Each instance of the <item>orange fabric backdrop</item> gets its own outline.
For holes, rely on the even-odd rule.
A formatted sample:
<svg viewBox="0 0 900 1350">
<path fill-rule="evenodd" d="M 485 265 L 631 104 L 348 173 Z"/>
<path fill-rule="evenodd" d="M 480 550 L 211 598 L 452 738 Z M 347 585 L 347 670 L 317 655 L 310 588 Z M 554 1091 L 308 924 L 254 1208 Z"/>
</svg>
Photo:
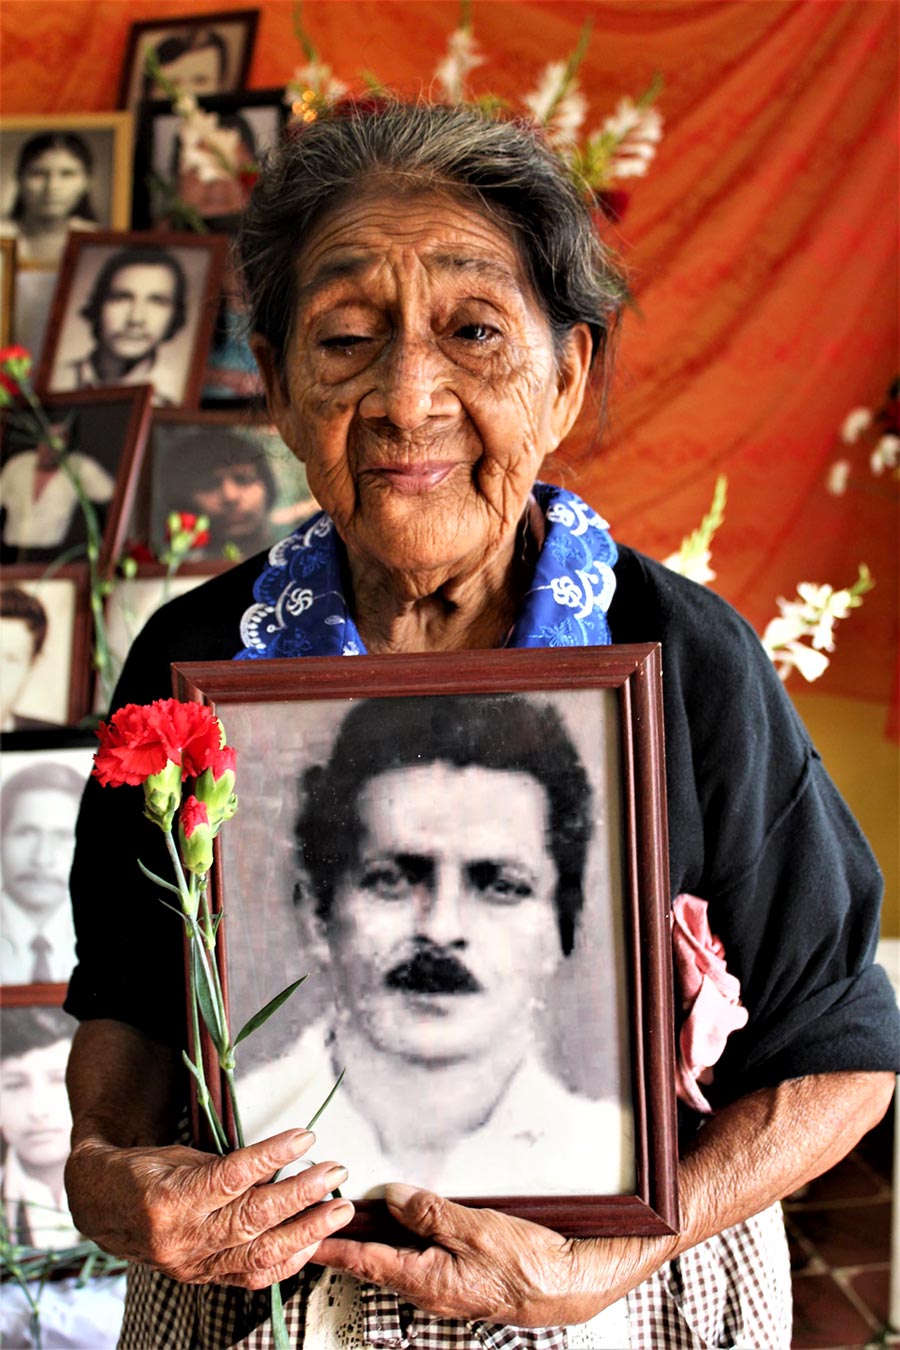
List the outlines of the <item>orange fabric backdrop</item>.
<svg viewBox="0 0 900 1350">
<path fill-rule="evenodd" d="M 838 499 L 828 496 L 823 482 L 843 417 L 853 406 L 877 404 L 898 367 L 897 6 L 890 0 L 614 0 L 610 3 L 475 0 L 475 30 L 488 60 L 472 77 L 475 88 L 509 94 L 530 88 L 544 62 L 568 54 L 587 15 L 594 20 L 593 40 L 582 70 L 592 123 L 611 110 L 620 94 L 641 92 L 658 70 L 663 76 L 664 143 L 647 180 L 638 180 L 620 233 L 641 313 L 626 316 L 609 426 L 598 449 L 587 414 L 571 447 L 572 484 L 609 518 L 617 535 L 659 557 L 671 552 L 707 509 L 717 472 L 729 476 L 729 506 L 714 548 L 715 584 L 760 629 L 799 579 L 849 584 L 861 559 L 871 565 L 878 587 L 839 630 L 837 654 L 820 687 L 826 693 L 888 701 L 896 665 L 898 566 L 897 489 L 860 466 L 866 485 Z M 3 109 L 12 113 L 111 109 L 132 19 L 246 7 L 253 0 L 160 0 L 138 5 L 109 0 L 4 0 L 0 13 L 4 69 Z M 350 84 L 363 67 L 409 90 L 428 80 L 459 13 L 453 0 L 306 0 L 304 19 L 325 60 Z M 282 84 L 301 60 L 288 0 L 260 0 L 261 22 L 249 82 L 253 88 Z"/>
</svg>

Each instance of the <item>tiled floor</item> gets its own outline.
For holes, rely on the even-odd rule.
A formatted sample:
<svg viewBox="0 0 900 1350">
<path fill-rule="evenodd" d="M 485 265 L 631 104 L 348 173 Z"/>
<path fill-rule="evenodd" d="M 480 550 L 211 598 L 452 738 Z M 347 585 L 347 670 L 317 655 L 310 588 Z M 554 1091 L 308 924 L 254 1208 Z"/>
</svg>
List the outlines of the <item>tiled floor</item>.
<svg viewBox="0 0 900 1350">
<path fill-rule="evenodd" d="M 893 1113 L 842 1163 L 810 1185 L 803 1197 L 788 1201 L 786 1210 L 794 1276 L 794 1325 L 793 1350 L 848 1350 L 852 1347 L 900 1346 L 900 1336 L 888 1327 Z"/>
</svg>

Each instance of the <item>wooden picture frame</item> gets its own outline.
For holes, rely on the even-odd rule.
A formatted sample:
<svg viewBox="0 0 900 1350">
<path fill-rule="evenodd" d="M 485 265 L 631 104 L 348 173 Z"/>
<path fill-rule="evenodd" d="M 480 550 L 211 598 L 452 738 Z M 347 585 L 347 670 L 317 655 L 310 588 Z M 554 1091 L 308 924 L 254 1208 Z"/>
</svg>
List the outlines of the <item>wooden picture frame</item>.
<svg viewBox="0 0 900 1350">
<path fill-rule="evenodd" d="M 152 97 L 152 89 L 148 89 L 144 69 L 147 53 L 164 42 L 169 45 L 157 54 L 165 73 L 179 86 L 192 93 L 229 93 L 245 86 L 259 19 L 258 10 L 236 10 L 141 20 L 132 24 L 121 74 L 118 102 L 119 108 L 134 108 L 143 98 Z"/>
<path fill-rule="evenodd" d="M 70 182 L 75 196 L 68 219 L 70 233 L 128 228 L 132 196 L 133 120 L 130 112 L 114 112 L 27 114 L 5 116 L 0 132 L 0 233 L 7 233 L 18 241 L 18 270 L 57 270 L 63 258 L 65 235 L 56 240 L 43 232 L 43 246 L 32 245 L 28 227 L 28 195 L 23 190 L 24 172 L 30 163 L 38 167 L 41 155 L 54 152 L 64 157 L 63 167 L 69 170 L 56 194 L 65 193 Z M 32 190 L 39 193 L 46 184 L 50 166 L 45 164 L 45 175 L 35 177 Z M 58 141 L 51 150 L 50 137 Z"/>
<path fill-rule="evenodd" d="M 39 393 L 53 395 L 86 388 L 97 389 L 121 384 L 152 383 L 155 406 L 196 407 L 202 385 L 228 243 L 224 236 L 160 232 L 101 231 L 70 236 L 61 267 L 37 379 Z"/>
<path fill-rule="evenodd" d="M 102 574 L 108 572 L 121 549 L 133 503 L 150 423 L 152 389 L 146 384 L 77 392 L 43 400 L 50 421 L 65 425 L 71 453 L 82 455 L 80 480 L 96 509 L 106 511 L 98 566 Z M 87 541 L 86 523 L 72 491 L 68 523 L 56 510 L 46 523 L 46 532 L 34 518 L 31 483 L 37 470 L 37 436 L 7 412 L 0 415 L 0 509 L 5 513 L 0 541 L 3 562 L 50 563 Z M 18 459 L 23 460 L 17 473 L 10 466 Z M 17 516 L 13 519 L 9 509 L 16 503 Z M 48 488 L 40 496 L 46 500 Z"/>
<path fill-rule="evenodd" d="M 400 1179 L 539 1222 L 569 1236 L 673 1233 L 678 1226 L 672 996 L 660 648 L 645 646 L 172 665 L 175 695 L 213 705 L 238 750 L 240 810 L 217 839 L 213 903 L 225 916 L 221 973 L 235 1029 L 300 974 L 312 975 L 295 999 L 239 1048 L 238 1097 L 249 1140 L 306 1122 L 342 1066 L 348 1075 L 317 1125 L 320 1150 L 350 1168 L 344 1194 L 359 1202 L 349 1232 L 379 1237 L 393 1232 L 377 1191 L 383 1181 Z M 445 869 L 458 897 L 437 933 Z M 220 1108 L 225 1100 L 210 1043 L 203 1045 Z M 401 1126 L 416 1135 L 412 1143 L 396 1142 Z"/>
<path fill-rule="evenodd" d="M 80 728 L 4 732 L 0 741 L 0 802 L 3 808 L 0 832 L 5 843 L 0 858 L 0 922 L 4 936 L 0 948 L 0 981 L 4 1005 L 62 1003 L 75 959 L 75 951 L 68 883 L 75 843 L 75 823 L 83 789 L 90 773 L 97 742 L 93 733 Z M 35 980 L 33 938 L 40 931 L 47 939 L 50 948 L 45 952 L 50 979 Z M 28 850 L 42 846 L 43 858 L 38 886 Z M 40 842 L 43 832 L 53 840 Z M 22 839 L 18 848 L 15 842 L 17 832 Z"/>
<path fill-rule="evenodd" d="M 244 204 L 246 188 L 237 180 L 221 178 L 208 182 L 202 181 L 195 171 L 185 175 L 180 172 L 177 133 L 180 120 L 169 99 L 156 99 L 141 103 L 137 124 L 132 215 L 132 228 L 137 229 L 159 229 L 166 225 L 168 216 L 161 194 L 153 189 L 154 183 L 173 190 L 205 222 L 209 229 L 234 233 Z M 289 116 L 283 87 L 247 90 L 198 98 L 198 106 L 204 112 L 214 114 L 222 127 L 239 132 L 241 152 L 249 169 L 258 164 L 263 153 L 277 144 Z"/>
<path fill-rule="evenodd" d="M 0 345 L 6 346 L 12 342 L 15 329 L 15 288 L 16 266 L 16 243 L 14 239 L 0 237 Z"/>
<path fill-rule="evenodd" d="M 90 709 L 91 627 L 88 566 L 83 563 L 65 565 L 48 573 L 44 567 L 21 565 L 5 566 L 0 577 L 0 618 L 21 626 L 11 637 L 26 658 L 22 670 L 24 685 L 11 710 L 18 728 L 49 729 L 74 724 Z M 23 593 L 37 602 L 37 609 L 20 620 L 9 618 L 20 610 L 18 602 Z M 7 623 L 4 626 L 4 639 L 9 642 Z"/>
<path fill-rule="evenodd" d="M 227 558 L 233 563 L 268 548 L 320 508 L 309 491 L 304 467 L 287 448 L 265 412 L 216 410 L 194 411 L 155 410 L 153 417 L 144 475 L 131 532 L 159 559 L 166 546 L 166 523 L 171 511 L 187 511 L 209 516 L 211 537 L 207 546 L 191 554 L 191 559 L 215 564 Z"/>
</svg>

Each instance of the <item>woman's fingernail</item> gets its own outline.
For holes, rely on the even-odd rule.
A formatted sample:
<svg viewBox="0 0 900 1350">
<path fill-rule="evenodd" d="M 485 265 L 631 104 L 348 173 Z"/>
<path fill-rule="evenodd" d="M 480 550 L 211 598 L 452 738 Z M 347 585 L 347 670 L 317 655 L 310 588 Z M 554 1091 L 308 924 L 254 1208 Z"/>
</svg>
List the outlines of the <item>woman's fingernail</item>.
<svg viewBox="0 0 900 1350">
<path fill-rule="evenodd" d="M 348 1172 L 346 1168 L 342 1166 L 334 1166 L 325 1175 L 324 1179 L 330 1190 L 340 1185 L 348 1178 Z"/>
<path fill-rule="evenodd" d="M 336 1228 L 347 1222 L 353 1214 L 354 1210 L 353 1206 L 348 1202 L 343 1202 L 328 1211 L 327 1220 L 329 1227 Z"/>
<path fill-rule="evenodd" d="M 312 1145 L 315 1140 L 315 1136 L 310 1130 L 300 1130 L 291 1136 L 290 1143 L 291 1148 L 298 1150 L 304 1150 Z"/>
</svg>

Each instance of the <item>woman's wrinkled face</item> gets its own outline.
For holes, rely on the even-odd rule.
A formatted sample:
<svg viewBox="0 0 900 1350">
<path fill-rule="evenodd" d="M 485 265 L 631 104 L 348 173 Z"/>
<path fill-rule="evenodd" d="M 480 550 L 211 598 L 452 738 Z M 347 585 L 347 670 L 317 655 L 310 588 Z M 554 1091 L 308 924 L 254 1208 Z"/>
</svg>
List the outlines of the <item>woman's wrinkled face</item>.
<svg viewBox="0 0 900 1350">
<path fill-rule="evenodd" d="M 582 400 L 591 346 L 587 328 L 576 327 L 562 356 L 555 354 L 548 321 L 526 278 L 513 234 L 484 214 L 442 194 L 398 193 L 361 197 L 318 223 L 297 259 L 299 299 L 281 382 L 265 344 L 256 344 L 281 434 L 305 465 L 311 491 L 332 518 L 351 553 L 429 586 L 472 573 L 512 541 L 542 461 L 570 429 Z"/>
</svg>

